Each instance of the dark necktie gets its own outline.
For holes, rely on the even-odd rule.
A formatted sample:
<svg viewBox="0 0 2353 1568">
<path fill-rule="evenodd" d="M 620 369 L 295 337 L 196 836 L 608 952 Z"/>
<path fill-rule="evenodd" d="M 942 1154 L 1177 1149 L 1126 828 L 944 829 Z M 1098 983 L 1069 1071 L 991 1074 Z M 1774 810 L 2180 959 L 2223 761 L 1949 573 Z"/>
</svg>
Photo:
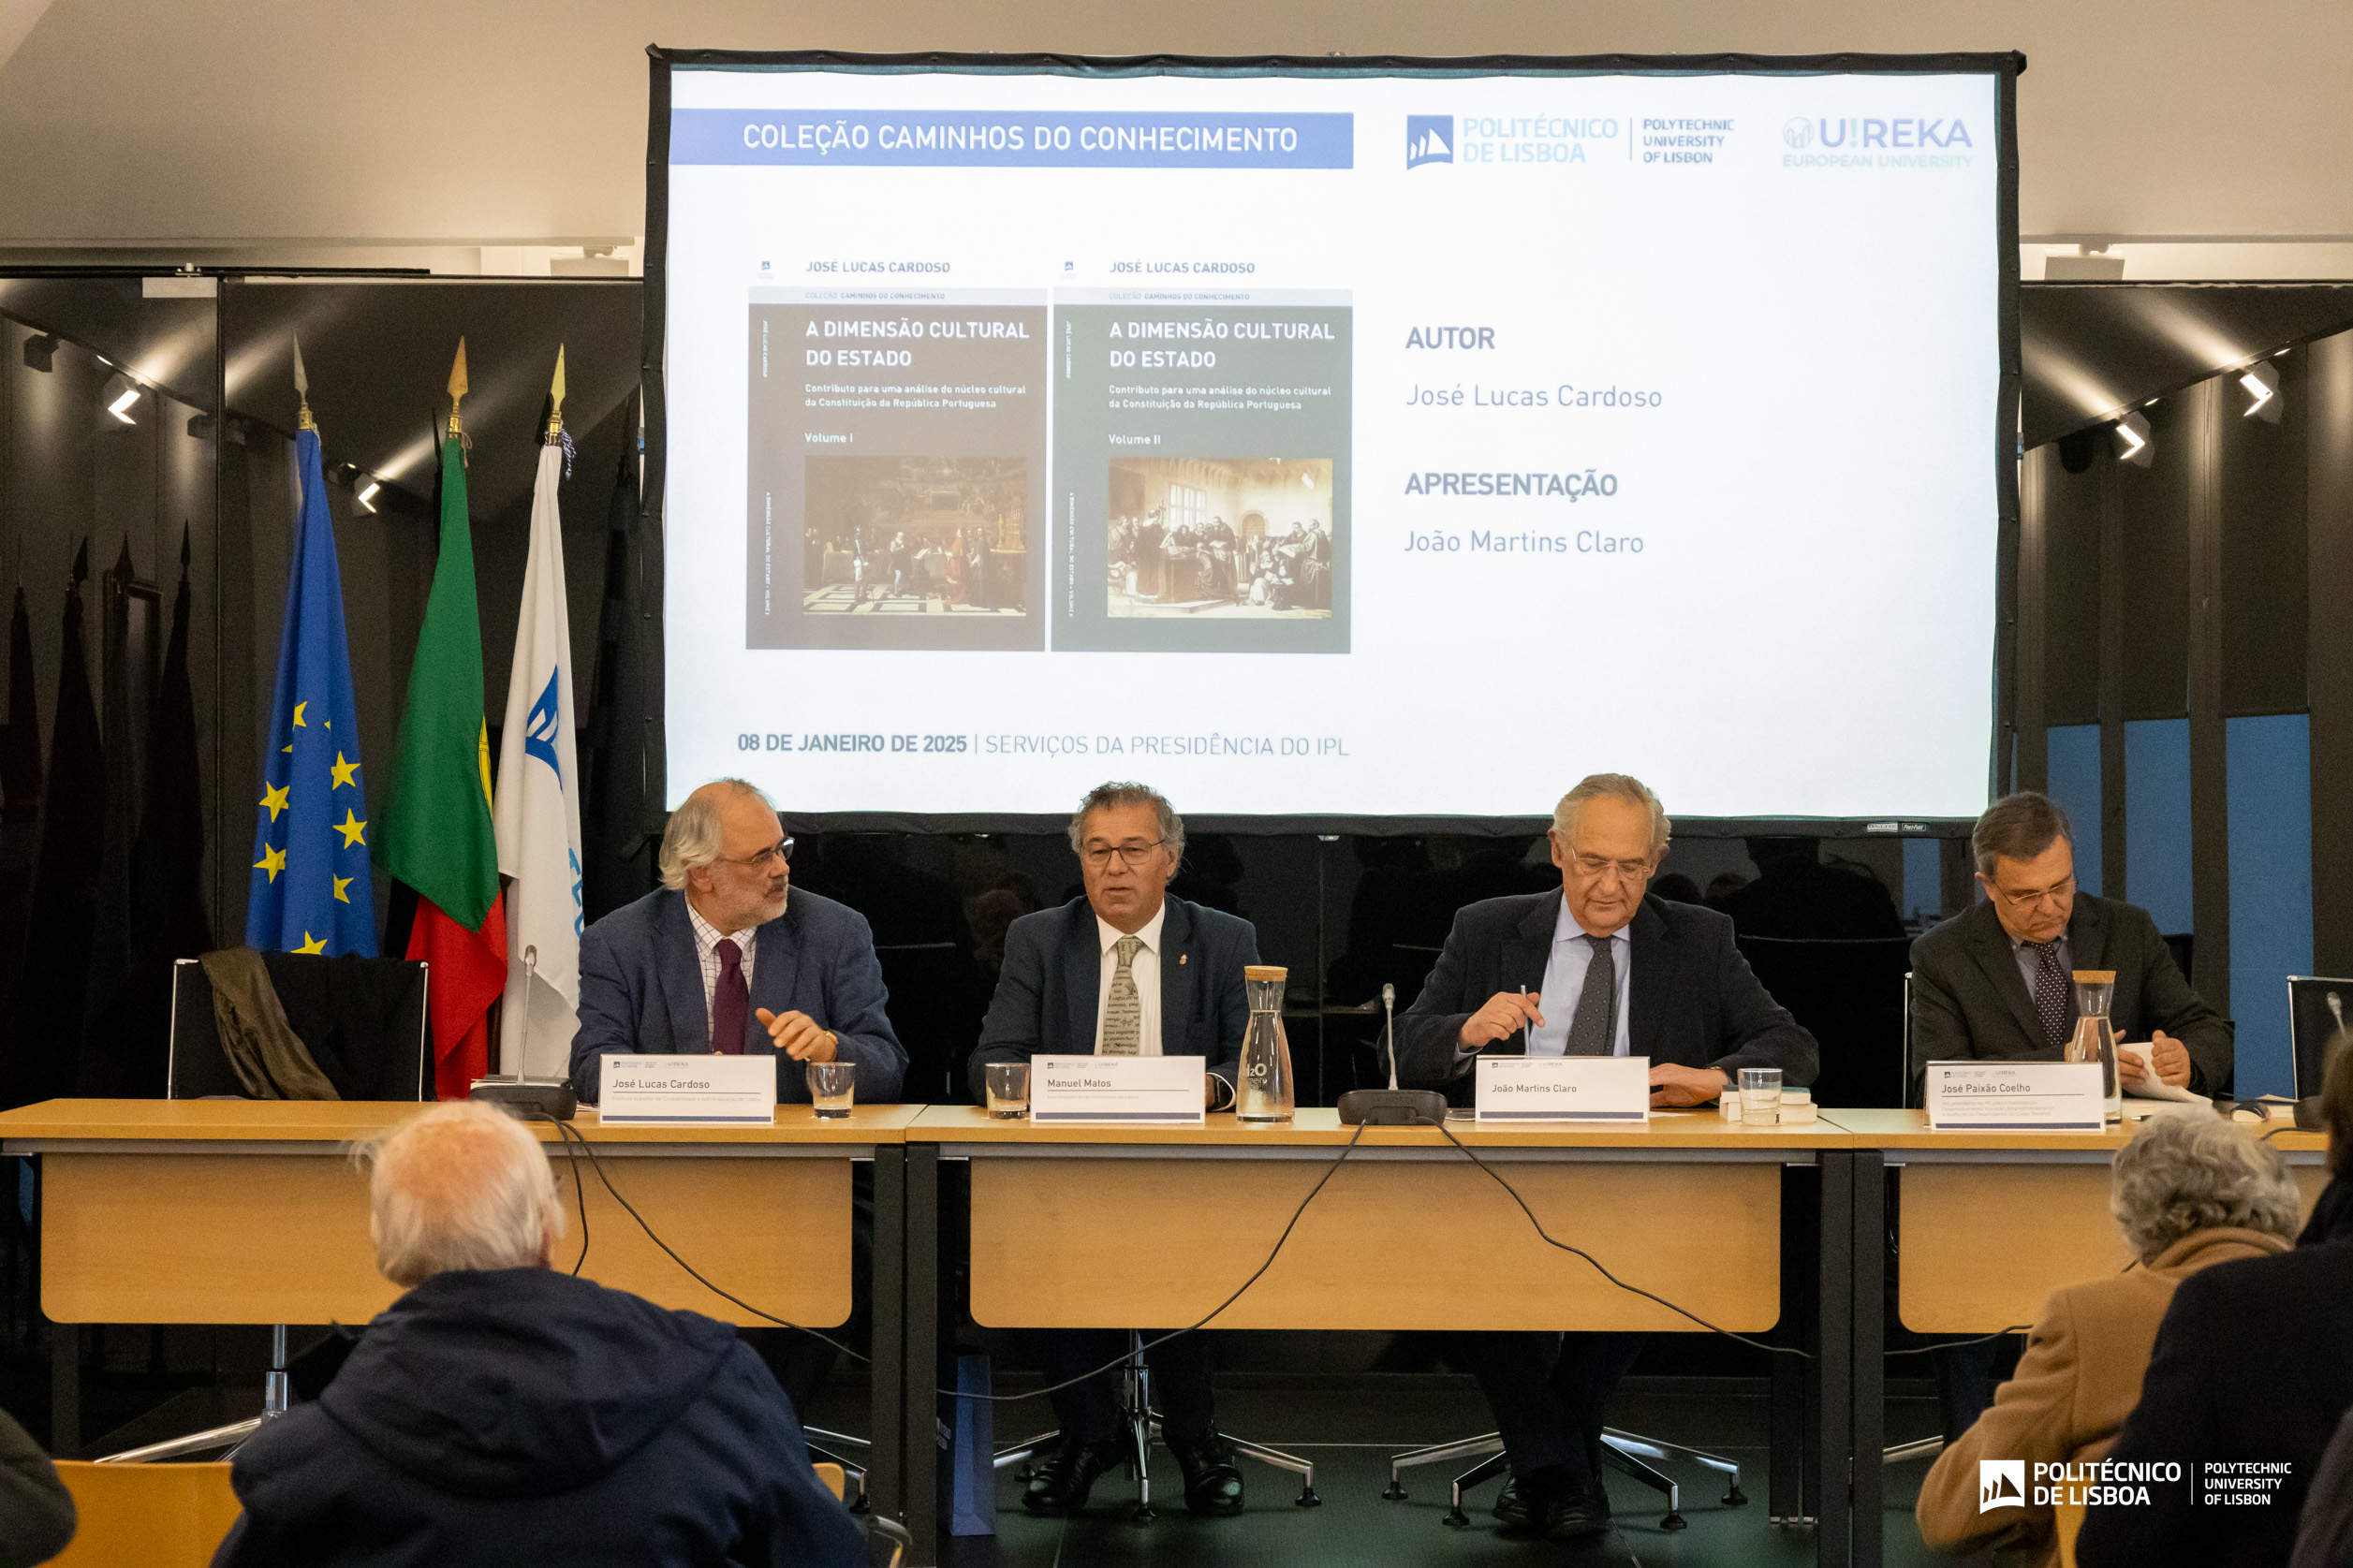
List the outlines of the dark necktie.
<svg viewBox="0 0 2353 1568">
<path fill-rule="evenodd" d="M 2075 1011 L 2068 975 L 2061 968 L 2057 942 L 2024 944 L 2038 956 L 2034 993 L 2035 1009 L 2049 1048 L 2063 1049 L 2073 1033 Z"/>
<path fill-rule="evenodd" d="M 1610 937 L 1585 935 L 1594 951 L 1566 1040 L 1565 1054 L 1570 1056 L 1603 1056 L 1614 1054 L 1615 973 L 1612 943 Z"/>
<path fill-rule="evenodd" d="M 748 1014 L 748 991 L 741 963 L 742 950 L 733 940 L 723 938 L 714 945 L 721 966 L 716 985 L 713 1011 L 713 1047 L 715 1051 L 727 1054 L 743 1054 Z"/>
</svg>

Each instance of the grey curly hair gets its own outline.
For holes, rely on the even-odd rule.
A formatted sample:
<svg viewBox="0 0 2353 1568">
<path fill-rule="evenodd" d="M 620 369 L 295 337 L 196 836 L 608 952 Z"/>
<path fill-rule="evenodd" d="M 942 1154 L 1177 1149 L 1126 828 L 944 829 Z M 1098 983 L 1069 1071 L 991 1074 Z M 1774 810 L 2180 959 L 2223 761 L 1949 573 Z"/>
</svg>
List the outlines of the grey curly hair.
<svg viewBox="0 0 2353 1568">
<path fill-rule="evenodd" d="M 2111 1180 L 2111 1214 L 2143 1262 L 2153 1259 L 2184 1237 L 2202 1229 L 2235 1226 L 2292 1239 L 2298 1229 L 2301 1205 L 2299 1188 L 2278 1151 L 2233 1124 L 2194 1108 L 2153 1115 L 2114 1159 Z"/>
<path fill-rule="evenodd" d="M 1083 798 L 1068 824 L 1068 840 L 1074 854 L 1081 851 L 1087 817 L 1096 809 L 1148 804 L 1154 810 L 1157 828 L 1166 846 L 1181 860 L 1185 841 L 1184 825 L 1165 797 L 1148 785 L 1140 783 L 1113 781 L 1097 785 Z"/>
</svg>

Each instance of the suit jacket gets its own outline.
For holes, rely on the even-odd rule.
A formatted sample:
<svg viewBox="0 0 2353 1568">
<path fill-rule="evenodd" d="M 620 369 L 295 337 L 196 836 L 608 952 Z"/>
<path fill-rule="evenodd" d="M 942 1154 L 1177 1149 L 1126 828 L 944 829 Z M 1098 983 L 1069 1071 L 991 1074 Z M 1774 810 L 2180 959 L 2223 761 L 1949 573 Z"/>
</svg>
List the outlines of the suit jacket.
<svg viewBox="0 0 2353 1568">
<path fill-rule="evenodd" d="M 857 1063 L 856 1098 L 863 1104 L 898 1102 L 908 1060 L 884 1011 L 888 996 L 866 918 L 833 901 L 795 888 L 784 915 L 756 931 L 743 1053 L 779 1056 L 757 1011 L 799 1011 L 838 1035 L 838 1060 Z M 581 938 L 580 1026 L 572 1046 L 571 1078 L 581 1099 L 593 1102 L 599 1092 L 599 1054 L 705 1054 L 711 1050 L 710 1024 L 691 920 L 683 893 L 660 889 L 613 912 L 588 928 Z M 787 1057 L 778 1073 L 778 1101 L 808 1103 L 805 1075 Z"/>
<path fill-rule="evenodd" d="M 2060 1289 L 2047 1302 L 2012 1378 L 1997 1389 L 1993 1404 L 1937 1458 L 1923 1484 L 1915 1511 L 1923 1542 L 1937 1551 L 1958 1553 L 1999 1544 L 2000 1559 L 2049 1567 L 2058 1561 L 2054 1508 L 2027 1500 L 2025 1507 L 1979 1512 L 1978 1460 L 2014 1458 L 2033 1466 L 2100 1458 L 2140 1398 L 2142 1380 L 2164 1315 L 2182 1279 L 2220 1263 L 2284 1253 L 2287 1243 L 2259 1231 L 2215 1227 L 2185 1236 L 2143 1268 Z"/>
<path fill-rule="evenodd" d="M 1096 1052 L 1102 957 L 1096 914 L 1083 895 L 1062 907 L 1025 915 L 1008 925 L 999 980 L 967 1071 L 975 1100 L 985 1100 L 985 1067 L 992 1062 L 1026 1062 L 1035 1055 L 1082 1055 Z M 1258 962 L 1255 927 L 1244 919 L 1169 895 L 1159 945 L 1161 1054 L 1201 1056 L 1207 1072 L 1223 1079 L 1231 1097 L 1249 1015 L 1243 969 Z"/>
<path fill-rule="evenodd" d="M 2060 1051 L 2047 1046 L 2011 944 L 1990 900 L 1922 934 L 1913 945 L 1910 1018 L 1912 1083 L 1919 1084 L 1930 1061 L 1978 1058 L 2059 1060 Z M 2119 1041 L 2146 1041 L 2159 1029 L 2184 1044 L 2192 1063 L 2191 1090 L 2226 1098 L 2231 1091 L 2234 1054 L 2231 1025 L 2189 988 L 2148 914 L 2137 907 L 2078 891 L 2067 931 L 2076 970 L 2113 970 L 2117 975 L 2110 1015 Z"/>
<path fill-rule="evenodd" d="M 1735 1077 L 1741 1067 L 1780 1067 L 1791 1087 L 1810 1084 L 1818 1070 L 1817 1043 L 1764 989 L 1739 953 L 1730 919 L 1711 910 L 1646 896 L 1630 925 L 1629 1051 L 1658 1063 L 1716 1068 Z M 1464 1021 L 1499 991 L 1541 988 L 1564 894 L 1554 891 L 1484 900 L 1458 911 L 1440 956 L 1413 1004 L 1396 1018 L 1399 1082 L 1405 1087 L 1444 1089 L 1460 1103 L 1472 1092 L 1472 1058 L 1459 1057 L 1460 1032 Z M 1518 1055 L 1525 1048 L 1522 1033 L 1487 1045 L 1479 1054 Z"/>
<path fill-rule="evenodd" d="M 2091 1506 L 2076 1547 L 2081 1568 L 2274 1568 L 2288 1561 L 2301 1510 L 2328 1444 L 2353 1399 L 2353 1358 L 2343 1348 L 2353 1340 L 2353 1245 L 2343 1241 L 2296 1249 L 2281 1255 L 2221 1264 L 2181 1282 L 2160 1327 L 2140 1399 L 2108 1458 L 2122 1462 L 2181 1464 L 2183 1481 L 2149 1485 L 2151 1506 Z M 2204 1464 L 2223 1462 L 2285 1465 L 2267 1505 L 2200 1506 L 2198 1478 Z"/>
</svg>

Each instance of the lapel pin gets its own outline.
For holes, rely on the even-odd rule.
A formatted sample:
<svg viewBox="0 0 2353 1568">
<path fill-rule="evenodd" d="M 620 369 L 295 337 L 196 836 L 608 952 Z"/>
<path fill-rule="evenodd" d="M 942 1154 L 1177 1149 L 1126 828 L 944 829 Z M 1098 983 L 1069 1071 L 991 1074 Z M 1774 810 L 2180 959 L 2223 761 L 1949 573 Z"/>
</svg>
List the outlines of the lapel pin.
<svg viewBox="0 0 2353 1568">
<path fill-rule="evenodd" d="M 1181 966 L 1185 964 L 1189 956 L 1188 954 L 1181 954 L 1179 961 Z"/>
</svg>

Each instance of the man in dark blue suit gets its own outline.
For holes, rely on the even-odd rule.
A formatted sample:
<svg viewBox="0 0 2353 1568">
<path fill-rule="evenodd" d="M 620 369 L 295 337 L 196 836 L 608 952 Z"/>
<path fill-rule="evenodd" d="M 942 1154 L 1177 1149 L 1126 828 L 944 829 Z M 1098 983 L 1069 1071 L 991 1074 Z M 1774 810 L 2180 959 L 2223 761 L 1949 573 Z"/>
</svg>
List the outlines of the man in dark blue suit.
<svg viewBox="0 0 2353 1568">
<path fill-rule="evenodd" d="M 1483 901 L 1461 910 L 1421 993 L 1395 1025 L 1400 1082 L 1465 1098 L 1480 1054 L 1646 1056 L 1654 1107 L 1692 1106 L 1716 1098 L 1743 1067 L 1779 1067 L 1788 1086 L 1809 1085 L 1818 1067 L 1815 1039 L 1766 993 L 1734 945 L 1732 921 L 1714 911 L 1644 896 L 1669 844 L 1670 824 L 1654 794 L 1628 775 L 1596 774 L 1581 782 L 1558 803 L 1549 839 L 1562 890 Z M 1506 1527 L 1566 1540 L 1606 1531 L 1610 1516 L 1600 1466 L 1605 1400 L 1640 1349 L 1641 1335 L 1624 1333 L 1468 1333 L 1459 1348 L 1493 1406 L 1512 1473 L 1493 1509 Z"/>
<path fill-rule="evenodd" d="M 790 844 L 772 806 L 756 787 L 740 780 L 719 780 L 697 788 L 669 817 L 657 857 L 664 887 L 589 926 L 581 949 L 580 1026 L 571 1053 L 571 1078 L 581 1100 L 597 1099 L 603 1054 L 753 1054 L 776 1060 L 779 1101 L 808 1102 L 803 1062 L 845 1061 L 856 1063 L 856 1099 L 862 1104 L 898 1102 L 908 1059 L 884 1012 L 887 994 L 866 918 L 843 905 L 806 891 L 790 894 Z M 805 1409 L 833 1363 L 832 1347 L 807 1335 L 781 1329 L 745 1330 L 798 1409 Z M 853 1340 L 864 1334 L 871 1312 L 872 1166 L 859 1165 L 853 1184 Z"/>
<path fill-rule="evenodd" d="M 778 1059 L 778 1100 L 807 1103 L 805 1076 L 794 1062 L 843 1061 L 855 1062 L 859 1103 L 897 1102 L 908 1060 L 884 1011 L 887 995 L 867 920 L 842 904 L 808 892 L 789 894 L 790 843 L 771 803 L 752 784 L 725 779 L 698 788 L 670 816 L 658 856 L 664 887 L 589 926 L 581 942 L 580 1026 L 571 1052 L 571 1077 L 580 1097 L 593 1103 L 600 1091 L 602 1054 L 758 1054 Z"/>
<path fill-rule="evenodd" d="M 1140 784 L 1105 784 L 1088 794 L 1069 825 L 1070 843 L 1081 860 L 1085 895 L 1062 907 L 1022 916 L 1008 927 L 1001 976 L 969 1068 L 975 1097 L 983 1099 L 988 1064 L 1028 1062 L 1036 1055 L 1197 1056 L 1203 1060 L 1205 1106 L 1214 1110 L 1231 1105 L 1248 1013 L 1243 969 L 1257 962 L 1255 929 L 1243 919 L 1169 896 L 1166 887 L 1183 857 L 1184 826 L 1163 797 Z M 1187 1508 L 1198 1514 L 1230 1515 L 1242 1511 L 1243 1487 L 1233 1452 L 1214 1428 L 1212 1354 L 1205 1335 L 1189 1332 L 1146 1351 L 1168 1443 L 1184 1476 Z M 1083 1507 L 1095 1480 L 1127 1457 L 1112 1375 L 1107 1372 L 1052 1394 L 1060 1443 L 1036 1466 L 1022 1503 L 1033 1514 L 1062 1516 Z M 1042 1329 L 1032 1336 L 1050 1384 L 1064 1382 L 1121 1358 L 1126 1329 Z"/>
</svg>

